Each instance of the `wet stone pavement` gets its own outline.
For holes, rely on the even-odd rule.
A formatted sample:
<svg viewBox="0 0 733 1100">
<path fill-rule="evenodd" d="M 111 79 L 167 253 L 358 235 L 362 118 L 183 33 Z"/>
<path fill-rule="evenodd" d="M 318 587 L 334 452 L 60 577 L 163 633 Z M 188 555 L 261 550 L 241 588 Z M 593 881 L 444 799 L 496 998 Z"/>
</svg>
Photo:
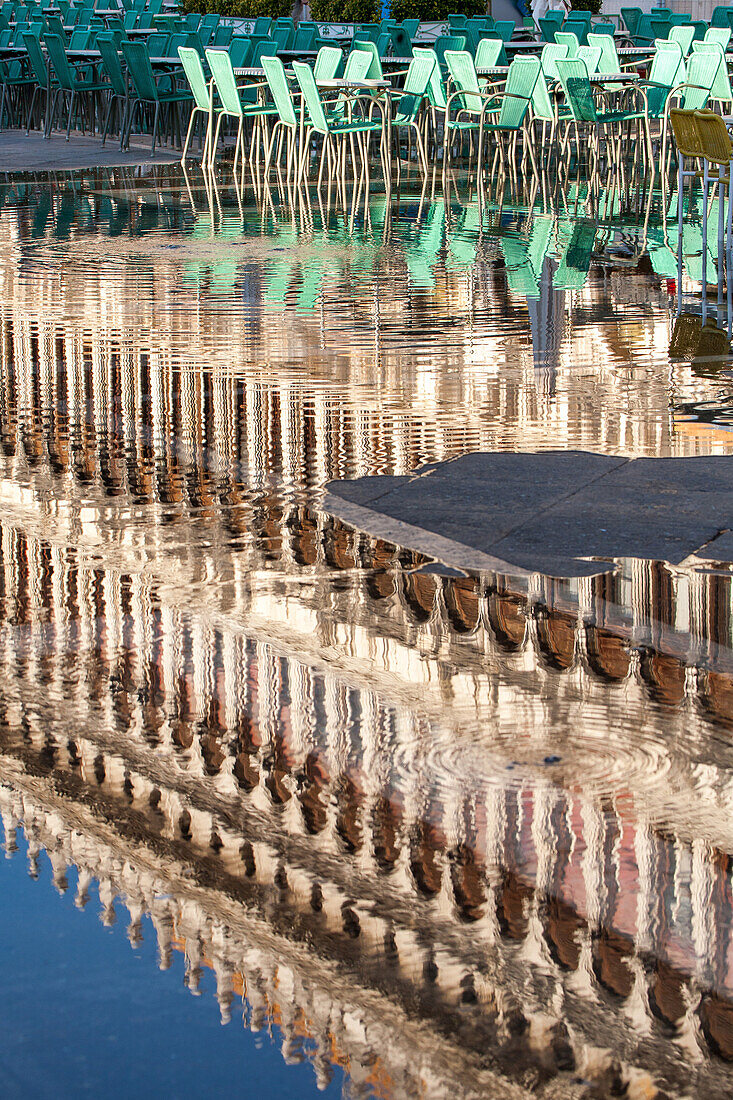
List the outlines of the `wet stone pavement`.
<svg viewBox="0 0 733 1100">
<path fill-rule="evenodd" d="M 339 517 L 325 488 L 382 477 L 390 487 L 479 451 L 529 463 L 579 461 L 626 470 L 653 460 L 695 463 L 703 488 L 731 456 L 732 363 L 727 331 L 677 307 L 668 269 L 676 261 L 655 211 L 621 211 L 603 223 L 583 212 L 507 205 L 486 211 L 403 193 L 352 212 L 239 199 L 223 178 L 213 196 L 197 174 L 168 167 L 3 178 L 0 195 L 0 802 L 7 859 L 1 871 L 8 994 L 0 1050 L 9 1095 L 126 1095 L 143 1088 L 183 1097 L 228 1095 L 246 1079 L 252 1095 L 386 1097 L 729 1097 L 733 1080 L 733 751 L 733 632 L 730 554 L 705 558 L 695 536 L 679 555 L 602 544 L 603 570 L 554 571 L 536 559 L 448 569 L 440 554 Z M 531 511 L 548 491 L 541 474 L 495 475 L 489 489 L 513 525 L 519 495 Z M 391 518 L 425 528 L 423 511 L 399 506 Z M 465 500 L 455 498 L 456 525 L 466 521 Z"/>
</svg>

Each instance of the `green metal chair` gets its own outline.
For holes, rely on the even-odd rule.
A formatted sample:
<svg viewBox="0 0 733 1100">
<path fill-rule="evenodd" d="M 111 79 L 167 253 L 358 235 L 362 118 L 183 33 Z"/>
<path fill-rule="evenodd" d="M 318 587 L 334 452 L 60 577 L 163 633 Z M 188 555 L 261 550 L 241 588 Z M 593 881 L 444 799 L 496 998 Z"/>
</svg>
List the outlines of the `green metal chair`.
<svg viewBox="0 0 733 1100">
<path fill-rule="evenodd" d="M 557 70 L 567 106 L 577 134 L 582 125 L 589 133 L 589 151 L 591 155 L 591 174 L 596 175 L 598 170 L 601 139 L 608 136 L 609 129 L 613 138 L 618 138 L 621 127 L 636 120 L 643 128 L 649 165 L 653 165 L 653 153 L 646 100 L 643 92 L 637 88 L 630 89 L 628 95 L 635 95 L 640 104 L 637 110 L 621 110 L 599 111 L 584 61 L 577 58 L 557 61 Z M 597 94 L 602 99 L 606 94 L 600 90 Z"/>
<path fill-rule="evenodd" d="M 568 46 L 566 42 L 561 44 L 552 42 L 545 45 L 542 50 L 540 58 L 542 71 L 546 80 L 555 81 L 560 80 L 556 69 L 557 61 L 565 59 L 568 55 Z"/>
<path fill-rule="evenodd" d="M 447 104 L 443 155 L 444 175 L 449 169 L 452 135 L 475 131 L 478 137 L 477 179 L 483 184 L 483 150 L 486 133 L 493 133 L 497 139 L 494 165 L 498 159 L 503 171 L 505 163 L 502 137 L 507 134 L 516 135 L 524 126 L 535 85 L 541 73 L 540 60 L 535 57 L 521 57 L 514 60 L 509 68 L 505 90 L 498 95 L 488 95 L 480 88 L 473 60 L 467 51 L 446 51 L 446 63 L 456 91 L 449 96 Z M 524 145 L 536 176 L 537 166 L 531 142 L 526 138 Z M 451 106 L 454 101 L 459 105 L 455 117 L 451 119 Z"/>
<path fill-rule="evenodd" d="M 437 144 L 437 114 L 442 113 L 444 118 L 447 105 L 447 93 L 443 80 L 437 54 L 431 47 L 413 47 L 413 57 L 429 57 L 434 63 L 427 92 L 429 111 L 424 114 L 425 126 L 424 142 L 427 147 L 428 135 L 428 115 L 432 124 L 432 131 L 434 139 Z"/>
<path fill-rule="evenodd" d="M 264 175 L 268 178 L 276 137 L 279 138 L 276 161 L 277 172 L 280 176 L 280 162 L 282 155 L 283 138 L 287 135 L 287 152 L 286 175 L 289 184 L 291 175 L 295 175 L 297 164 L 297 152 L 298 116 L 282 61 L 275 57 L 263 57 L 262 62 L 267 82 L 278 116 L 271 133 L 265 156 Z"/>
<path fill-rule="evenodd" d="M 52 94 L 48 130 L 53 129 L 53 123 L 60 100 L 69 97 L 66 140 L 69 140 L 71 127 L 75 114 L 74 109 L 79 100 L 90 99 L 90 130 L 94 131 L 94 106 L 98 107 L 101 94 L 110 90 L 110 85 L 105 82 L 91 81 L 80 78 L 73 69 L 66 55 L 65 43 L 59 35 L 46 35 L 45 42 L 50 62 L 58 83 Z"/>
<path fill-rule="evenodd" d="M 506 65 L 506 54 L 502 40 L 498 38 L 483 38 L 479 41 L 475 56 L 475 66 L 477 70 L 492 68 Z M 484 83 L 486 78 L 481 81 Z"/>
<path fill-rule="evenodd" d="M 669 40 L 676 42 L 680 45 L 683 56 L 687 57 L 690 52 L 695 33 L 695 28 L 690 24 L 672 26 L 669 33 Z"/>
<path fill-rule="evenodd" d="M 573 32 L 561 31 L 555 32 L 555 43 L 567 45 L 567 54 L 568 58 L 573 58 L 577 56 L 579 45 L 577 36 Z"/>
<path fill-rule="evenodd" d="M 424 55 L 413 57 L 406 74 L 402 92 L 392 94 L 392 104 L 394 113 L 392 119 L 392 131 L 396 134 L 398 143 L 398 174 L 399 172 L 399 133 L 401 129 L 414 130 L 420 159 L 425 176 L 428 174 L 427 156 L 420 125 L 420 115 L 425 102 L 432 74 L 436 64 L 436 59 Z"/>
<path fill-rule="evenodd" d="M 366 52 L 370 57 L 370 64 L 366 74 L 366 78 L 372 80 L 380 80 L 384 79 L 380 57 L 377 45 L 371 41 L 354 42 L 352 54 L 357 51 Z"/>
<path fill-rule="evenodd" d="M 161 113 L 170 115 L 173 127 L 173 113 L 182 103 L 191 102 L 191 94 L 176 87 L 174 78 L 171 73 L 161 77 L 160 82 L 156 81 L 146 46 L 140 42 L 126 42 L 122 42 L 122 51 L 134 92 L 130 97 L 126 134 L 124 140 L 125 147 L 129 146 L 129 141 L 136 112 L 142 120 L 143 107 L 153 106 L 153 120 L 151 140 L 151 155 L 155 150 Z M 170 89 L 165 91 L 160 88 L 167 81 Z"/>
<path fill-rule="evenodd" d="M 197 120 L 203 116 L 206 123 L 204 140 L 201 154 L 203 164 L 208 163 L 212 136 L 209 122 L 216 110 L 211 100 L 211 96 L 202 63 L 198 51 L 191 47 L 180 46 L 178 52 L 193 98 L 193 105 L 181 158 L 181 164 L 185 166 L 187 154 L 194 126 Z"/>
<path fill-rule="evenodd" d="M 354 137 L 360 152 L 363 173 L 368 171 L 368 138 L 375 133 L 380 133 L 380 152 L 385 180 L 389 179 L 385 142 L 385 119 L 382 105 L 371 97 L 358 96 L 352 97 L 352 105 L 363 99 L 367 101 L 370 115 L 375 105 L 380 113 L 379 122 L 371 117 L 332 121 L 329 117 L 318 90 L 312 68 L 307 63 L 294 61 L 293 70 L 302 93 L 307 115 L 306 127 L 297 178 L 298 182 L 304 177 L 307 163 L 307 153 L 312 135 L 317 134 L 323 138 L 318 180 L 319 189 L 322 183 L 324 168 L 328 157 L 329 166 L 337 169 L 343 160 L 335 154 L 334 144 L 338 139 Z M 354 161 L 352 167 L 356 180 L 356 165 Z"/>
<path fill-rule="evenodd" d="M 465 51 L 466 41 L 465 36 L 448 35 L 450 36 L 441 36 L 436 39 L 434 48 L 437 56 L 440 67 L 444 72 L 446 67 L 445 55 L 446 51 Z"/>
<path fill-rule="evenodd" d="M 584 62 L 589 76 L 594 74 L 598 71 L 598 67 L 601 57 L 602 51 L 600 47 L 587 45 L 581 45 L 578 49 L 577 57 Z"/>
<path fill-rule="evenodd" d="M 39 93 L 45 93 L 45 108 L 43 116 L 43 130 L 46 137 L 49 133 L 51 95 L 57 83 L 53 75 L 49 70 L 38 39 L 33 33 L 23 32 L 22 41 L 26 49 L 29 65 L 35 81 L 30 101 L 27 124 L 27 134 L 30 131 L 36 99 Z"/>
<path fill-rule="evenodd" d="M 106 143 L 110 123 L 115 106 L 119 107 L 119 131 L 121 145 L 125 129 L 125 125 L 128 106 L 128 95 L 127 86 L 114 37 L 110 34 L 100 34 L 97 38 L 97 47 L 100 51 L 102 65 L 110 85 L 110 89 L 104 123 L 102 145 Z"/>
<path fill-rule="evenodd" d="M 266 155 L 268 142 L 267 119 L 277 115 L 276 107 L 259 103 L 243 103 L 235 78 L 230 58 L 226 52 L 207 49 L 206 56 L 220 104 L 215 131 L 210 148 L 209 168 L 213 168 L 222 123 L 225 118 L 234 118 L 237 122 L 234 167 L 235 174 L 240 156 L 244 158 L 244 141 L 243 136 L 245 119 L 251 119 L 253 123 L 253 133 L 250 145 L 250 164 L 254 154 L 259 157 L 259 137 L 261 133 L 262 145 Z M 250 93 L 257 89 L 267 85 L 251 85 L 245 90 Z"/>
<path fill-rule="evenodd" d="M 342 51 L 339 47 L 324 45 L 319 48 L 314 67 L 314 73 L 316 81 L 332 79 L 336 78 L 343 59 Z"/>
<path fill-rule="evenodd" d="M 724 53 L 727 49 L 731 38 L 732 31 L 729 25 L 724 27 L 711 26 L 706 30 L 704 38 L 704 43 L 715 43 L 721 46 Z"/>
<path fill-rule="evenodd" d="M 733 92 L 724 52 L 720 45 L 712 42 L 693 42 L 693 52 L 711 53 L 718 57 L 718 66 L 710 90 L 710 99 L 721 104 L 722 108 L 728 112 L 733 111 Z"/>
</svg>

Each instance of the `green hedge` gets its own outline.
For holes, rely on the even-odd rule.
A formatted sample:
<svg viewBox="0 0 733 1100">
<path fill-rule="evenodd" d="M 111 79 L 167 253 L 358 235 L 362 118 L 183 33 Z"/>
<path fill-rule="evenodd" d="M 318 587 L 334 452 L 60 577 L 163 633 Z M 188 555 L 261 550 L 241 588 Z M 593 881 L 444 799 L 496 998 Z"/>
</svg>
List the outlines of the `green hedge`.
<svg viewBox="0 0 733 1100">
<path fill-rule="evenodd" d="M 598 14 L 601 10 L 602 4 L 602 0 L 571 0 L 571 4 L 572 10 L 581 11 L 589 11 L 594 14 Z"/>
<path fill-rule="evenodd" d="M 269 16 L 273 18 L 286 17 L 290 16 L 292 11 L 292 0 L 184 0 L 183 6 L 184 12 L 195 12 L 203 14 L 215 13 L 223 16 L 246 19 L 255 19 L 259 16 Z"/>
<path fill-rule="evenodd" d="M 469 17 L 487 15 L 487 5 L 486 0 L 392 0 L 390 7 L 390 16 L 399 22 L 407 18 L 419 18 L 424 22 L 447 21 L 450 14 L 463 14 Z"/>
<path fill-rule="evenodd" d="M 377 0 L 311 0 L 310 7 L 311 19 L 320 22 L 349 23 L 374 23 L 381 21 L 381 3 L 377 4 Z"/>
</svg>

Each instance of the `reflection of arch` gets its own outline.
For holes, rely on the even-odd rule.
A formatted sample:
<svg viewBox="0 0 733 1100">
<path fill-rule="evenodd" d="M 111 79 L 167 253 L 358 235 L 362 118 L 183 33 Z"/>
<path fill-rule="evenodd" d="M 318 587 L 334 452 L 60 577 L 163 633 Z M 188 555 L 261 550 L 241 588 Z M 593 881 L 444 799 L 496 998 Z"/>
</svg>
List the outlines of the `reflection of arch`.
<svg viewBox="0 0 733 1100">
<path fill-rule="evenodd" d="M 592 670 L 601 678 L 610 682 L 623 680 L 628 674 L 630 660 L 624 639 L 605 630 L 592 625 L 587 627 L 586 634 L 586 642 L 588 662 Z"/>
<path fill-rule="evenodd" d="M 676 658 L 647 649 L 642 655 L 640 666 L 641 675 L 648 687 L 653 698 L 659 702 L 674 706 L 679 705 L 684 698 L 685 668 Z"/>
<path fill-rule="evenodd" d="M 335 793 L 338 809 L 336 820 L 336 829 L 349 852 L 359 851 L 362 841 L 362 834 L 359 816 L 361 796 L 354 782 L 347 775 L 342 775 L 336 785 Z"/>
<path fill-rule="evenodd" d="M 343 525 L 336 523 L 324 532 L 324 556 L 329 565 L 341 570 L 349 570 L 356 568 L 356 561 L 351 543 L 351 535 Z"/>
<path fill-rule="evenodd" d="M 367 578 L 367 587 L 369 595 L 373 598 L 378 600 L 386 598 L 394 594 L 395 586 L 393 551 L 388 549 L 384 543 L 375 542 L 367 557 L 366 566 L 372 570 Z"/>
<path fill-rule="evenodd" d="M 554 669 L 565 670 L 572 665 L 575 653 L 576 633 L 576 619 L 568 614 L 556 611 L 549 611 L 539 616 L 537 626 L 540 650 L 546 662 Z"/>
<path fill-rule="evenodd" d="M 577 938 L 578 932 L 585 928 L 585 924 L 573 908 L 558 898 L 552 897 L 547 900 L 544 916 L 544 924 L 546 937 L 551 956 L 560 967 L 569 970 L 577 970 L 580 958 L 580 948 Z"/>
<path fill-rule="evenodd" d="M 633 979 L 631 971 L 625 961 L 633 956 L 633 943 L 611 929 L 602 929 L 594 939 L 593 946 L 593 970 L 600 984 L 610 992 L 622 998 L 628 997 L 633 987 Z"/>
<path fill-rule="evenodd" d="M 316 564 L 318 553 L 318 545 L 316 524 L 305 509 L 299 509 L 297 516 L 291 520 L 293 531 L 292 541 L 294 556 L 298 564 L 308 566 Z M 274 528 L 271 537 L 276 540 L 280 535 L 279 529 L 273 524 Z"/>
<path fill-rule="evenodd" d="M 410 866 L 416 884 L 421 893 L 431 896 L 437 894 L 441 885 L 441 869 L 436 855 L 443 850 L 443 839 L 433 825 L 424 820 L 418 820 L 412 831 L 410 847 Z"/>
<path fill-rule="evenodd" d="M 481 870 L 477 862 L 475 850 L 467 845 L 463 844 L 449 852 L 451 878 L 455 900 L 462 917 L 467 920 L 474 921 L 481 918 L 486 900 L 481 877 Z"/>
<path fill-rule="evenodd" d="M 649 987 L 649 1003 L 651 1010 L 656 1017 L 668 1025 L 674 1026 L 684 1017 L 686 1008 L 684 996 L 685 981 L 682 975 L 662 960 L 657 962 L 655 973 Z"/>
<path fill-rule="evenodd" d="M 456 630 L 461 633 L 471 632 L 476 627 L 479 617 L 479 594 L 477 582 L 470 578 L 448 582 L 445 589 L 445 601 L 451 623 Z"/>
<path fill-rule="evenodd" d="M 706 709 L 720 720 L 729 723 L 733 723 L 733 681 L 730 675 L 711 671 L 706 674 L 704 682 L 704 689 L 700 696 L 702 702 Z"/>
<path fill-rule="evenodd" d="M 518 597 L 494 590 L 488 593 L 487 606 L 487 614 L 491 628 L 499 645 L 506 650 L 513 651 L 518 649 L 523 644 L 526 631 L 526 618 L 523 604 Z"/>
<path fill-rule="evenodd" d="M 713 1051 L 726 1061 L 733 1061 L 733 1004 L 713 992 L 704 997 L 701 1003 L 699 1011 L 704 1035 Z"/>
<path fill-rule="evenodd" d="M 524 938 L 527 932 L 527 920 L 525 910 L 525 903 L 531 900 L 534 892 L 531 886 L 521 881 L 516 875 L 509 871 L 505 871 L 497 899 L 497 915 L 502 935 L 514 940 L 520 940 Z"/>
<path fill-rule="evenodd" d="M 400 850 L 398 839 L 398 832 L 401 816 L 400 810 L 393 800 L 380 796 L 376 801 L 372 811 L 372 834 L 374 857 L 382 870 L 391 870 L 398 858 Z"/>
<path fill-rule="evenodd" d="M 414 617 L 420 622 L 426 622 L 431 616 L 433 611 L 436 586 L 435 578 L 429 574 L 419 573 L 409 573 L 404 576 L 404 593 L 406 601 Z"/>
<path fill-rule="evenodd" d="M 327 818 L 325 807 L 320 796 L 322 790 L 326 787 L 328 778 L 315 753 L 311 751 L 305 761 L 303 771 L 306 782 L 298 797 L 302 810 L 305 823 L 309 832 L 314 834 L 322 831 L 325 826 Z"/>
</svg>

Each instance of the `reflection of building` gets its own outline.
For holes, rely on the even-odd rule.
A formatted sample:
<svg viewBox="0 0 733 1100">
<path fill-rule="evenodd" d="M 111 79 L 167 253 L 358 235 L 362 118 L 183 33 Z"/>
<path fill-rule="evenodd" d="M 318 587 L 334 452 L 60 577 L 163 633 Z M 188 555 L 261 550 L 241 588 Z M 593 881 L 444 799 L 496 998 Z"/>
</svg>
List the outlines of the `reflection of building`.
<svg viewBox="0 0 733 1100">
<path fill-rule="evenodd" d="M 605 1073 L 625 1083 L 641 1073 L 676 1094 L 694 1083 L 704 1096 L 726 1096 L 732 1036 L 730 755 L 718 736 L 733 724 L 731 579 L 652 563 L 631 563 L 616 575 L 562 584 L 540 577 L 449 580 L 413 570 L 419 563 L 318 513 L 314 488 L 339 475 L 408 470 L 419 461 L 532 433 L 555 446 L 580 421 L 599 447 L 671 448 L 663 387 L 653 388 L 630 433 L 612 401 L 593 411 L 566 371 L 551 417 L 533 392 L 531 354 L 515 369 L 516 343 L 481 371 L 466 366 L 467 314 L 447 358 L 462 371 L 449 377 L 405 347 L 377 362 L 360 344 L 335 365 L 317 341 L 335 339 L 308 316 L 296 337 L 265 311 L 257 338 L 227 310 L 194 312 L 196 291 L 179 286 L 171 263 L 141 295 L 132 263 L 119 280 L 109 256 L 81 281 L 25 280 L 29 255 L 4 285 L 0 453 L 0 765 L 6 821 L 23 820 L 32 842 L 48 848 L 60 882 L 68 861 L 101 881 L 103 899 L 126 898 L 134 937 L 141 912 L 152 913 L 164 959 L 180 945 L 192 986 L 201 965 L 214 966 L 224 1015 L 241 989 L 257 1018 L 281 1018 L 289 1057 L 302 1033 L 313 1043 L 320 1073 L 335 1058 L 384 1096 L 492 1091 L 486 1064 L 504 1076 Z M 372 322 L 362 299 L 347 322 L 357 337 Z M 291 361 L 304 338 L 310 375 Z M 402 324 L 405 304 L 395 296 L 387 307 Z"/>
</svg>

